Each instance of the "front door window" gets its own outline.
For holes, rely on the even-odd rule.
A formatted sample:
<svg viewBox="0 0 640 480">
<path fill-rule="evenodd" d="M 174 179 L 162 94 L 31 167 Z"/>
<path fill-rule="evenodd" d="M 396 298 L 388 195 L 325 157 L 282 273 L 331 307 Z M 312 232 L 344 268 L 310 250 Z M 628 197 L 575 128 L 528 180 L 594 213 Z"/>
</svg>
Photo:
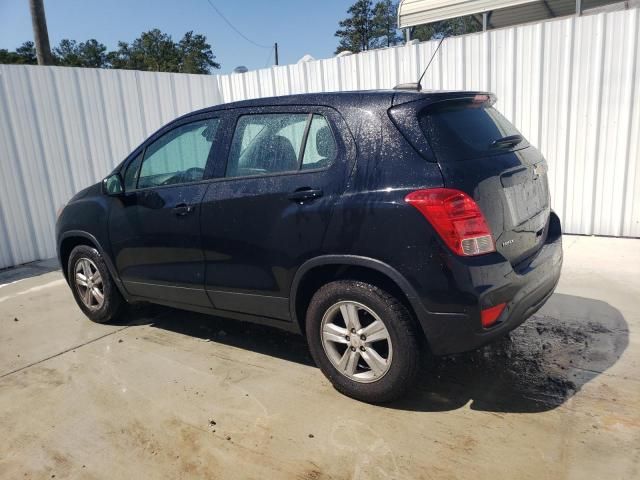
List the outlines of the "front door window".
<svg viewBox="0 0 640 480">
<path fill-rule="evenodd" d="M 146 148 L 137 183 L 137 189 L 195 182 L 203 179 L 206 166 L 214 137 L 219 123 L 219 119 L 210 119 L 182 125 L 168 132 L 156 140 Z"/>
</svg>

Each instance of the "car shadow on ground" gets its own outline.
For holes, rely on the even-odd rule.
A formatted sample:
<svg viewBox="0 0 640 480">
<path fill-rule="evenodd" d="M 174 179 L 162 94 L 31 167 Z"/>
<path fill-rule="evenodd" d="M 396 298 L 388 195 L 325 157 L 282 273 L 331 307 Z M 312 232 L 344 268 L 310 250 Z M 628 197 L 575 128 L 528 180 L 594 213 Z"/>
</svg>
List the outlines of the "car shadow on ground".
<svg viewBox="0 0 640 480">
<path fill-rule="evenodd" d="M 589 381 L 615 364 L 628 345 L 628 326 L 621 313 L 606 302 L 564 294 L 554 294 L 539 312 L 503 339 L 474 352 L 426 360 L 419 382 L 404 398 L 384 407 L 404 410 L 429 412 L 454 410 L 470 403 L 470 409 L 493 412 L 530 413 L 551 410 L 562 404 L 582 388 Z M 303 337 L 267 327 L 153 306 L 154 327 L 216 342 L 307 365 L 314 365 Z"/>
</svg>

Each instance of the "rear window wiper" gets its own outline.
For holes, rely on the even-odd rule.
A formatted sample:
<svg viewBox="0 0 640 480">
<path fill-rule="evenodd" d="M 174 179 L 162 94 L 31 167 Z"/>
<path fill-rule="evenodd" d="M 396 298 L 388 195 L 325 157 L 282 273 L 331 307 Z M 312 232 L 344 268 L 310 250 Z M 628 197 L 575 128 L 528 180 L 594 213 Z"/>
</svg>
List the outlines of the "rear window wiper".
<svg viewBox="0 0 640 480">
<path fill-rule="evenodd" d="M 515 134 L 497 139 L 493 141 L 490 145 L 491 148 L 495 148 L 512 147 L 520 143 L 524 140 L 523 136 L 519 134 Z"/>
</svg>

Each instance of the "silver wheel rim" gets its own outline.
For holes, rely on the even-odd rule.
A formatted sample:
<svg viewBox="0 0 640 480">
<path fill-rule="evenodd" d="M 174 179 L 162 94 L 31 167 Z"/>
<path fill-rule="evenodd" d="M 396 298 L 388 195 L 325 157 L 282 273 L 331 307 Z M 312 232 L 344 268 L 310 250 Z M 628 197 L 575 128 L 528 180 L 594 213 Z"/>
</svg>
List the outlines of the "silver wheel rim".
<svg viewBox="0 0 640 480">
<path fill-rule="evenodd" d="M 321 339 L 324 351 L 332 364 L 341 374 L 354 381 L 361 383 L 369 383 L 379 380 L 388 372 L 391 364 L 393 351 L 389 332 L 379 316 L 372 310 L 361 303 L 350 301 L 341 301 L 330 307 L 324 315 L 321 324 Z"/>
<path fill-rule="evenodd" d="M 98 310 L 104 305 L 104 287 L 101 275 L 97 267 L 93 261 L 87 258 L 80 258 L 75 265 L 75 283 L 77 291 L 84 305 L 91 310 Z"/>
</svg>

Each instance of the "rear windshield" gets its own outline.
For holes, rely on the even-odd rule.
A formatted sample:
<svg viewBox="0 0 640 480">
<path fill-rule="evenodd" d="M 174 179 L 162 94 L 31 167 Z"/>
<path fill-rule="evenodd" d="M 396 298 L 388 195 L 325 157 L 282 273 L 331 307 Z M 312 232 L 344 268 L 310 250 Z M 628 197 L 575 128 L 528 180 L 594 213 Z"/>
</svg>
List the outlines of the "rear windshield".
<svg viewBox="0 0 640 480">
<path fill-rule="evenodd" d="M 421 127 L 439 161 L 444 162 L 468 160 L 473 158 L 489 156 L 520 149 L 528 146 L 527 140 L 513 136 L 521 136 L 517 129 L 501 114 L 494 107 L 468 102 L 444 102 L 438 105 L 430 107 L 419 115 Z"/>
</svg>

